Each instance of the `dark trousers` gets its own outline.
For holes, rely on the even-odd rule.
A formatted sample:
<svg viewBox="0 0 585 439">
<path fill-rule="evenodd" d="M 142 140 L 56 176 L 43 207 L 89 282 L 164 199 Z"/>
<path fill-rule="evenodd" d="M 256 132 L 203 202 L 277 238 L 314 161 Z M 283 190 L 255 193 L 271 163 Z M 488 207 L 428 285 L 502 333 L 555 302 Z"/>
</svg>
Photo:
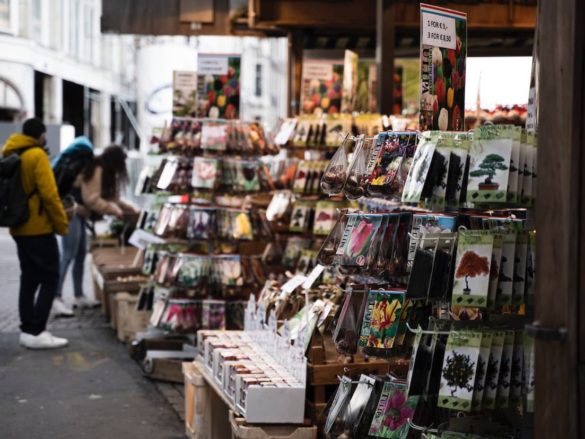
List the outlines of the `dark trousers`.
<svg viewBox="0 0 585 439">
<path fill-rule="evenodd" d="M 59 282 L 59 252 L 57 240 L 54 234 L 35 236 L 14 236 L 13 238 L 16 242 L 21 271 L 19 302 L 19 308 L 22 332 L 37 335 L 45 331 L 47 322 Z"/>
</svg>

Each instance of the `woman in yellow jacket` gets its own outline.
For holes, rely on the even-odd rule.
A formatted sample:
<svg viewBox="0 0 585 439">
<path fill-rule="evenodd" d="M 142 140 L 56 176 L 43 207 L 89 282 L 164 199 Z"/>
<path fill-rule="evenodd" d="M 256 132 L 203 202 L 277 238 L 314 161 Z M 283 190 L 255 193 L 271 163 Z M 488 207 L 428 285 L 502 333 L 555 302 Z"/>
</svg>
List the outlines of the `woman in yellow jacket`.
<svg viewBox="0 0 585 439">
<path fill-rule="evenodd" d="M 2 152 L 4 157 L 13 154 L 20 154 L 21 162 L 21 177 L 24 190 L 27 194 L 31 194 L 28 201 L 29 219 L 23 225 L 9 230 L 17 246 L 21 272 L 19 299 L 19 310 L 21 326 L 20 344 L 31 349 L 55 348 L 67 345 L 67 340 L 56 337 L 46 331 L 46 325 L 59 281 L 59 251 L 55 234 L 64 235 L 68 232 L 68 221 L 59 194 L 48 156 L 44 149 L 47 128 L 39 120 L 29 119 L 24 123 L 22 132 L 10 136 L 3 148 Z"/>
</svg>

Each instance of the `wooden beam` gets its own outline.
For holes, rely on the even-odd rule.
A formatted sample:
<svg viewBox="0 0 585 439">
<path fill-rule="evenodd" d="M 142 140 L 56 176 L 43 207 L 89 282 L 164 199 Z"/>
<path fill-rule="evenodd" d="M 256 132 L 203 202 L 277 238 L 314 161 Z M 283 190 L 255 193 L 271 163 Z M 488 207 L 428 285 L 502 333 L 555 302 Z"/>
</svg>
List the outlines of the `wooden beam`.
<svg viewBox="0 0 585 439">
<path fill-rule="evenodd" d="M 295 27 L 310 27 L 326 29 L 371 29 L 377 21 L 376 12 L 377 0 L 339 0 L 335 1 L 323 0 L 300 1 L 296 0 L 250 0 L 250 11 L 254 16 L 254 22 L 256 26 L 266 26 L 290 28 Z M 518 29 L 534 29 L 536 22 L 536 6 L 509 4 L 464 4 L 453 2 L 440 5 L 468 13 L 468 29 L 500 29 L 512 31 Z M 399 28 L 419 28 L 419 5 L 415 3 L 395 3 L 395 26 Z"/>
<path fill-rule="evenodd" d="M 540 0 L 538 4 L 538 24 L 537 28 L 539 71 L 538 162 L 536 221 L 538 254 L 536 276 L 535 319 L 545 328 L 567 328 L 567 338 L 565 342 L 537 340 L 535 356 L 536 378 L 534 438 L 581 438 L 585 434 L 579 414 L 584 404 L 583 394 L 579 402 L 579 388 L 585 388 L 579 381 L 579 340 L 579 319 L 583 325 L 585 314 L 579 315 L 579 305 L 583 306 L 582 291 L 583 285 L 584 238 L 585 216 L 583 195 L 585 187 L 584 159 L 585 98 L 583 80 L 585 72 L 585 6 L 581 0 Z"/>
<path fill-rule="evenodd" d="M 394 69 L 395 24 L 394 17 L 393 0 L 377 0 L 376 27 L 376 40 L 377 88 L 377 98 L 378 112 L 387 115 L 392 114 L 393 104 L 393 95 L 394 83 L 393 79 Z"/>
</svg>

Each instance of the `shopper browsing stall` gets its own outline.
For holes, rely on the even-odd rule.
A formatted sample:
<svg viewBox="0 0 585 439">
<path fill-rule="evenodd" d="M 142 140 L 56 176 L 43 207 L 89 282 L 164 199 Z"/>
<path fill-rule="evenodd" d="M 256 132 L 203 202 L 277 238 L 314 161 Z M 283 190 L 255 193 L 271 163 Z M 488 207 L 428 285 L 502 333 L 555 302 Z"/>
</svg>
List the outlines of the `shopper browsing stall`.
<svg viewBox="0 0 585 439">
<path fill-rule="evenodd" d="M 75 180 L 73 194 L 77 193 L 73 216 L 71 220 L 69 232 L 62 240 L 62 254 L 60 266 L 60 278 L 54 310 L 56 314 L 67 315 L 72 315 L 71 309 L 66 306 L 62 299 L 63 286 L 69 267 L 73 261 L 74 305 L 80 307 L 89 307 L 94 306 L 98 303 L 85 296 L 82 289 L 83 283 L 84 262 L 87 250 L 86 227 L 88 220 L 103 215 L 112 215 L 118 218 L 123 219 L 125 213 L 136 213 L 136 208 L 120 199 L 120 194 L 128 182 L 128 172 L 126 166 L 126 154 L 123 148 L 117 145 L 113 145 L 106 148 L 101 155 L 93 158 Z"/>
<path fill-rule="evenodd" d="M 22 133 L 15 133 L 9 138 L 2 151 L 5 159 L 16 154 L 20 159 L 20 174 L 22 186 L 11 188 L 12 193 L 19 189 L 25 193 L 28 210 L 25 221 L 14 223 L 10 231 L 16 243 L 21 271 L 19 306 L 21 325 L 20 344 L 30 349 L 59 348 L 69 344 L 66 339 L 56 337 L 45 330 L 47 322 L 59 280 L 59 252 L 55 233 L 62 235 L 67 234 L 67 218 L 58 193 L 57 187 L 44 146 L 46 141 L 46 126 L 38 119 L 28 119 L 23 126 Z"/>
</svg>

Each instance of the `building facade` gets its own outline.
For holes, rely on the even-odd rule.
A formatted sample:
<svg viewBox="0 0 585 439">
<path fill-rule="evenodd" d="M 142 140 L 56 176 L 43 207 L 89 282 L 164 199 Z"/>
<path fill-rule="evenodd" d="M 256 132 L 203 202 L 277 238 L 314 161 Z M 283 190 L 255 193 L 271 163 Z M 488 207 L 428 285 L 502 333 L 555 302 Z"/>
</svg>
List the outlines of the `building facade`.
<svg viewBox="0 0 585 439">
<path fill-rule="evenodd" d="M 135 109 L 135 38 L 131 36 L 102 35 L 100 31 L 101 0 L 0 0 L 0 121 L 15 122 L 35 116 L 50 124 L 70 124 L 74 126 L 76 135 L 90 135 L 98 148 L 114 141 L 133 146 L 139 145 L 136 132 L 126 111 Z"/>
</svg>

